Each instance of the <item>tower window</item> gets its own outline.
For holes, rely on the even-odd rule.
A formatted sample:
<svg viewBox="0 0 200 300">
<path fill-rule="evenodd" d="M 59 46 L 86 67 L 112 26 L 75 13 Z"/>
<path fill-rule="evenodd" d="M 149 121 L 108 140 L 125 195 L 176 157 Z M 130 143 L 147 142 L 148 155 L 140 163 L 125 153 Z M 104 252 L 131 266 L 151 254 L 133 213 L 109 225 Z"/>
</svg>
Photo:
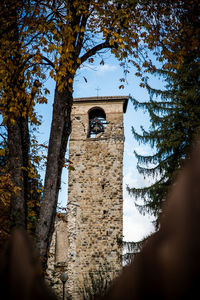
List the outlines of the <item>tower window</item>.
<svg viewBox="0 0 200 300">
<path fill-rule="evenodd" d="M 106 115 L 103 109 L 97 107 L 92 109 L 91 109 L 88 114 L 89 120 L 89 131 L 88 136 L 89 138 L 93 138 L 97 137 L 98 134 L 104 134 L 104 129 L 106 125 Z"/>
</svg>

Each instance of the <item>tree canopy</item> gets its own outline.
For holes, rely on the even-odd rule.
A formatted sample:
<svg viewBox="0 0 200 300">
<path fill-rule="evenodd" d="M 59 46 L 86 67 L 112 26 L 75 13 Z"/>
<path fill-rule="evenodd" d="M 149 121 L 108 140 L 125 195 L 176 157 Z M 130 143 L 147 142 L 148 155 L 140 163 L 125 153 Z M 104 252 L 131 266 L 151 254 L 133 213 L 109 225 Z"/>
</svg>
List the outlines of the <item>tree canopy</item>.
<svg viewBox="0 0 200 300">
<path fill-rule="evenodd" d="M 190 38 L 193 36 L 198 37 L 199 31 L 195 26 L 190 27 L 187 22 L 181 22 L 189 9 L 194 13 L 191 22 L 197 24 L 196 1 L 173 1 L 115 0 L 111 1 L 99 0 L 88 0 L 84 1 L 72 0 L 64 0 L 40 1 L 36 0 L 12 1 L 2 0 L 0 4 L 0 19 L 1 23 L 0 32 L 0 111 L 3 119 L 2 124 L 7 129 L 7 150 L 5 175 L 14 187 L 10 197 L 10 209 L 13 225 L 27 228 L 30 197 L 30 189 L 29 178 L 37 178 L 37 164 L 41 158 L 36 151 L 32 151 L 37 142 L 31 132 L 31 126 L 39 126 L 40 122 L 35 111 L 36 103 L 42 104 L 47 102 L 49 92 L 46 88 L 44 82 L 49 75 L 53 78 L 56 84 L 54 97 L 53 112 L 46 165 L 44 188 L 42 190 L 39 182 L 33 182 L 37 192 L 38 186 L 42 197 L 39 220 L 36 227 L 37 243 L 41 255 L 44 259 L 44 267 L 45 269 L 48 250 L 53 232 L 56 209 L 61 180 L 62 169 L 66 162 L 65 156 L 67 144 L 71 131 L 71 111 L 73 103 L 73 95 L 74 79 L 80 66 L 86 62 L 92 64 L 97 54 L 101 56 L 101 64 L 104 64 L 104 51 L 111 51 L 123 66 L 125 74 L 129 72 L 127 65 L 137 67 L 137 75 L 141 77 L 141 85 L 147 85 L 147 72 L 155 72 L 155 67 L 148 55 L 149 50 L 155 51 L 159 61 L 164 63 L 163 69 L 168 71 L 170 77 L 174 68 L 178 70 L 184 62 L 186 42 L 182 47 L 181 40 L 183 36 L 187 35 L 187 41 L 191 41 L 190 52 L 198 47 L 199 39 Z M 123 88 L 124 77 L 122 78 L 120 88 Z M 142 67 L 145 71 L 142 75 Z"/>
<path fill-rule="evenodd" d="M 66 147 L 71 130 L 71 110 L 73 102 L 73 81 L 79 67 L 85 62 L 93 63 L 95 55 L 109 49 L 125 66 L 129 56 L 137 59 L 139 48 L 139 35 L 142 24 L 141 12 L 137 6 L 137 2 L 131 3 L 127 1 L 51 1 L 1 1 L 1 44 L 0 48 L 1 78 L 0 84 L 1 92 L 0 106 L 4 124 L 8 132 L 8 170 L 12 182 L 17 189 L 11 198 L 11 213 L 14 225 L 27 227 L 28 197 L 28 174 L 34 173 L 30 163 L 30 152 L 31 148 L 30 129 L 31 124 L 40 125 L 34 109 L 36 103 L 43 103 L 47 101 L 45 95 L 49 93 L 42 85 L 45 78 L 45 70 L 56 81 L 53 110 L 53 115 L 48 150 L 43 197 L 41 205 L 39 222 L 36 230 L 39 250 L 45 261 L 53 230 L 62 170 L 65 160 Z M 102 56 L 101 64 L 105 63 Z"/>
<path fill-rule="evenodd" d="M 189 159 L 189 151 L 193 140 L 199 131 L 200 123 L 200 84 L 199 72 L 200 68 L 199 37 L 199 23 L 198 16 L 199 6 L 198 1 L 193 1 L 189 6 L 187 2 L 183 2 L 176 16 L 179 21 L 179 25 L 170 40 L 161 46 L 159 55 L 165 52 L 169 55 L 164 57 L 162 68 L 158 69 L 152 70 L 153 74 L 161 76 L 165 81 L 166 85 L 164 90 L 154 89 L 148 84 L 148 80 L 145 81 L 144 86 L 148 89 L 150 96 L 150 101 L 142 103 L 133 98 L 133 104 L 136 108 L 142 108 L 148 111 L 150 117 L 151 125 L 150 129 L 146 130 L 142 127 L 142 134 L 137 133 L 133 127 L 133 134 L 138 141 L 145 143 L 149 143 L 156 152 L 146 156 L 135 153 L 138 161 L 138 169 L 139 173 L 154 179 L 154 183 L 149 186 L 142 188 L 129 188 L 129 192 L 137 197 L 142 197 L 145 204 L 137 207 L 141 210 L 158 216 L 161 211 L 162 205 L 166 198 L 169 187 L 174 183 L 175 177 L 175 172 L 181 168 L 185 159 Z"/>
</svg>

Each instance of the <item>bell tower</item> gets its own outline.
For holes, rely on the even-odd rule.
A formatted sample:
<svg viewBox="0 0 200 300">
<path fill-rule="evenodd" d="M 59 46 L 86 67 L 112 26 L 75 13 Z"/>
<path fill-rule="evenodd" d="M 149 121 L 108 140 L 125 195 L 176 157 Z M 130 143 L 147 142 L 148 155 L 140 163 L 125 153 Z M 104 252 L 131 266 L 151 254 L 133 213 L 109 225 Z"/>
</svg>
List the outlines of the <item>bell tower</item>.
<svg viewBox="0 0 200 300">
<path fill-rule="evenodd" d="M 121 269 L 122 265 L 121 257 L 122 253 L 122 244 L 123 214 L 123 197 L 122 192 L 124 135 L 123 124 L 123 113 L 125 113 L 128 101 L 128 96 L 104 97 L 75 98 L 72 113 L 72 131 L 69 144 L 69 160 L 72 162 L 74 169 L 69 169 L 67 218 L 68 236 L 67 263 L 67 271 L 68 275 L 67 290 L 68 294 L 72 295 L 72 299 L 79 299 L 78 294 L 78 289 L 82 285 L 84 276 L 87 276 L 88 272 L 98 270 L 98 268 L 106 266 L 112 274 L 116 273 Z"/>
</svg>

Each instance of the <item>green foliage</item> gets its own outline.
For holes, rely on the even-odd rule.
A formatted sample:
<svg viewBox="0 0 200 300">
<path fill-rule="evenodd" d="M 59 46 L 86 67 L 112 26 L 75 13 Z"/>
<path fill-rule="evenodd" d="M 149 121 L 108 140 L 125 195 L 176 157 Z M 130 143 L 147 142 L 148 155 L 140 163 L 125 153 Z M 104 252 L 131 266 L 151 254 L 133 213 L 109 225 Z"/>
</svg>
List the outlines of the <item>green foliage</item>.
<svg viewBox="0 0 200 300">
<path fill-rule="evenodd" d="M 151 126 L 147 131 L 141 126 L 142 133 L 140 134 L 133 129 L 133 134 L 136 140 L 145 144 L 149 143 L 154 150 L 154 154 L 150 155 L 141 155 L 135 152 L 136 157 L 138 161 L 137 168 L 139 173 L 154 180 L 154 183 L 149 186 L 141 188 L 128 188 L 130 193 L 144 200 L 144 205 L 137 205 L 139 210 L 144 213 L 146 212 L 158 216 L 161 211 L 162 205 L 166 197 L 169 188 L 175 180 L 177 170 L 181 168 L 185 159 L 189 157 L 189 150 L 192 142 L 199 130 L 200 124 L 200 80 L 199 76 L 200 68 L 200 63 L 199 42 L 200 38 L 199 23 L 199 1 L 196 0 L 192 1 L 163 1 L 161 5 L 166 13 L 164 18 L 157 19 L 156 24 L 160 24 L 158 40 L 154 40 L 158 47 L 153 51 L 160 65 L 160 69 L 156 68 L 153 64 L 145 62 L 143 65 L 145 71 L 163 78 L 166 84 L 165 89 L 161 90 L 151 87 L 148 83 L 148 77 L 144 78 L 142 85 L 147 88 L 150 96 L 150 101 L 141 103 L 135 99 L 132 100 L 135 109 L 141 108 L 147 110 L 150 116 Z M 150 1 L 150 5 L 153 5 L 155 16 L 159 16 L 159 11 L 155 8 L 157 4 Z M 146 28 L 150 35 L 153 28 Z M 172 12 L 167 15 L 167 10 Z"/>
<path fill-rule="evenodd" d="M 71 122 L 70 118 L 73 99 L 72 95 L 74 79 L 79 68 L 85 63 L 93 64 L 96 54 L 102 56 L 108 50 L 119 60 L 124 69 L 125 74 L 129 73 L 128 66 L 133 65 L 137 70 L 137 75 L 140 76 L 141 66 L 151 71 L 153 67 L 150 60 L 141 63 L 141 57 L 147 60 L 147 53 L 143 50 L 152 49 L 164 44 L 163 51 L 158 59 L 162 61 L 170 57 L 172 58 L 167 68 L 172 65 L 177 57 L 176 68 L 182 64 L 184 54 L 187 49 L 176 47 L 180 44 L 178 32 L 185 32 L 193 50 L 198 48 L 200 38 L 189 39 L 190 36 L 197 35 L 199 26 L 195 26 L 194 32 L 183 23 L 177 21 L 179 17 L 188 7 L 192 7 L 194 21 L 199 21 L 196 6 L 198 0 L 178 1 L 169 0 L 161 1 L 127 0 L 107 1 L 103 0 L 83 1 L 78 0 L 68 1 L 39 1 L 1 0 L 0 5 L 0 18 L 1 22 L 0 35 L 0 112 L 3 117 L 3 122 L 9 129 L 8 147 L 11 175 L 11 180 L 20 195 L 12 201 L 11 209 L 13 216 L 19 203 L 23 220 L 27 212 L 24 208 L 27 208 L 30 221 L 36 222 L 37 216 L 30 209 L 29 202 L 36 198 L 40 199 L 41 188 L 38 189 L 37 172 L 30 161 L 30 149 L 37 141 L 30 145 L 29 124 L 40 125 L 35 109 L 37 103 L 46 103 L 49 91 L 43 85 L 47 73 L 55 80 L 56 84 L 52 129 L 48 148 L 49 152 L 55 154 L 47 156 L 46 178 L 40 220 L 37 230 L 41 239 L 39 247 L 46 256 L 47 250 L 51 237 L 51 225 L 55 215 L 58 193 L 60 186 L 62 169 L 65 164 L 65 152 L 71 129 Z M 30 177 L 37 194 L 27 203 L 26 193 Z M 156 107 L 152 100 L 152 108 L 147 108 L 158 125 L 160 116 L 154 114 Z M 43 158 L 37 152 L 33 160 L 36 164 Z M 143 131 L 144 139 L 148 140 L 148 133 Z M 159 145 L 155 139 L 151 135 L 151 140 Z M 6 183 L 9 173 L 2 182 Z M 158 108 L 166 110 L 167 105 L 163 104 L 164 108 Z M 156 168 L 154 173 L 159 172 L 160 168 Z M 145 85 L 143 76 L 141 86 Z M 17 172 L 13 172 L 15 163 Z M 104 64 L 103 57 L 100 64 Z M 33 211 L 38 209 L 35 205 Z M 74 168 L 69 163 L 69 168 Z M 122 77 L 121 82 L 126 81 Z M 125 87 L 121 83 L 120 88 Z M 21 224 L 26 222 L 19 220 Z M 18 151 L 14 154 L 13 149 Z"/>
<path fill-rule="evenodd" d="M 156 153 L 153 155 L 145 156 L 135 153 L 138 161 L 137 167 L 140 174 L 155 178 L 155 183 L 146 188 L 129 188 L 129 192 L 137 197 L 142 197 L 146 201 L 144 205 L 140 207 L 142 210 L 156 215 L 160 212 L 162 204 L 165 199 L 169 186 L 173 183 L 175 175 L 175 171 L 182 167 L 183 161 L 189 156 L 188 152 L 193 139 L 198 132 L 200 125 L 200 81 L 199 76 L 200 70 L 199 59 L 194 51 L 189 56 L 185 58 L 184 62 L 176 72 L 172 75 L 168 75 L 166 79 L 167 84 L 164 92 L 153 90 L 150 86 L 146 85 L 148 87 L 151 97 L 150 102 L 141 103 L 132 98 L 134 108 L 144 108 L 149 112 L 151 123 L 151 129 L 147 131 L 142 128 L 142 134 L 138 134 L 133 128 L 134 137 L 139 141 L 144 143 L 150 143 L 152 147 L 156 147 Z M 161 100 L 153 100 L 154 95 L 161 95 Z"/>
<path fill-rule="evenodd" d="M 127 265 L 131 263 L 134 259 L 136 255 L 140 252 L 145 244 L 146 241 L 148 240 L 149 236 L 144 237 L 141 241 L 135 242 L 130 242 L 123 241 L 123 252 L 124 250 L 123 259 L 123 265 Z"/>
</svg>

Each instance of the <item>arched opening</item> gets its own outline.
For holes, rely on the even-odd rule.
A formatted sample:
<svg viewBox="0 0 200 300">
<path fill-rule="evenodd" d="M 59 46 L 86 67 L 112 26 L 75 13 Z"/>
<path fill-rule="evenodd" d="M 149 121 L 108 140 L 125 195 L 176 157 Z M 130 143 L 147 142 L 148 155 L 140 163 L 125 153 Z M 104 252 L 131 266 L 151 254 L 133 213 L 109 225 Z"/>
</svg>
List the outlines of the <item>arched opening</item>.
<svg viewBox="0 0 200 300">
<path fill-rule="evenodd" d="M 90 109 L 88 113 L 89 123 L 89 128 L 88 137 L 91 138 L 95 138 L 99 133 L 104 134 L 104 129 L 106 125 L 106 115 L 103 109 L 98 107 L 96 107 L 91 109 Z"/>
</svg>

